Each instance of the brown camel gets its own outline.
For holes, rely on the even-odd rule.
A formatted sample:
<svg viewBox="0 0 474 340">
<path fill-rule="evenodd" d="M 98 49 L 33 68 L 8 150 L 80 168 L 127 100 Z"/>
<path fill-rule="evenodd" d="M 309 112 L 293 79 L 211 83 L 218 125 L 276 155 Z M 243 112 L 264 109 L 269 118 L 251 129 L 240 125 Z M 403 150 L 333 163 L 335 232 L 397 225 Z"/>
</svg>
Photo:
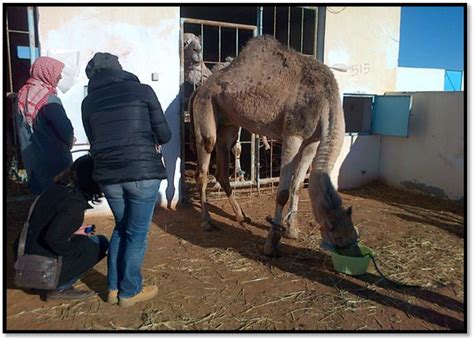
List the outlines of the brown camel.
<svg viewBox="0 0 474 340">
<path fill-rule="evenodd" d="M 228 160 L 230 147 L 235 140 L 240 125 L 253 133 L 267 136 L 282 143 L 280 180 L 277 192 L 275 215 L 263 251 L 268 255 L 278 255 L 280 239 L 285 229 L 282 225 L 283 206 L 290 200 L 289 212 L 284 219 L 286 234 L 294 237 L 298 234 L 296 218 L 298 195 L 308 168 L 312 165 L 309 183 L 309 193 L 315 218 L 320 225 L 323 242 L 339 249 L 352 248 L 356 245 L 358 235 L 352 223 L 351 208 L 343 209 L 341 198 L 331 183 L 330 175 L 341 148 L 345 130 L 344 116 L 337 82 L 328 67 L 313 58 L 304 56 L 283 46 L 274 37 L 264 36 L 251 39 L 231 65 L 210 77 L 204 84 L 195 91 L 190 101 L 190 112 L 193 116 L 198 164 L 197 183 L 201 198 L 203 227 L 210 228 L 210 218 L 206 208 L 206 195 L 207 177 L 211 152 L 216 147 L 218 165 L 216 177 L 228 195 L 230 190 L 228 178 Z M 245 217 L 237 205 L 232 204 L 238 220 Z"/>
</svg>

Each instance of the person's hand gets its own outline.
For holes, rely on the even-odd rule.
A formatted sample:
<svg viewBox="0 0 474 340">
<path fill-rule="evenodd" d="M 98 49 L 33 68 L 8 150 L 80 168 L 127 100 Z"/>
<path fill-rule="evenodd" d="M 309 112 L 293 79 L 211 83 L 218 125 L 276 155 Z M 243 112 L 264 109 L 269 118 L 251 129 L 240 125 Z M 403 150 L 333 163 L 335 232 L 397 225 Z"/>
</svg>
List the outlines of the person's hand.
<svg viewBox="0 0 474 340">
<path fill-rule="evenodd" d="M 74 232 L 75 235 L 79 235 L 90 236 L 94 235 L 95 231 L 95 225 L 84 225 L 80 227 Z"/>
<path fill-rule="evenodd" d="M 69 148 L 71 151 L 73 147 L 77 140 L 77 138 L 73 135 L 71 142 L 70 143 Z"/>
</svg>

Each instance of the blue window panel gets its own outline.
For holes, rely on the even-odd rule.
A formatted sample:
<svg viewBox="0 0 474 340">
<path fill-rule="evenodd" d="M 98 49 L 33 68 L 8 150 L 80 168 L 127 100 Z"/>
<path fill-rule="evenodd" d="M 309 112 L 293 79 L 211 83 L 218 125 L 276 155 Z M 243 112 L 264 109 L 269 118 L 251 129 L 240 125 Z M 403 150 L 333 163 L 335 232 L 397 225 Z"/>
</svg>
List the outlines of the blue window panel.
<svg viewBox="0 0 474 340">
<path fill-rule="evenodd" d="M 30 59 L 30 48 L 25 46 L 17 46 L 17 57 L 20 59 Z M 36 58 L 39 57 L 39 49 L 37 48 L 35 48 L 35 56 Z"/>
<path fill-rule="evenodd" d="M 444 85 L 444 90 L 447 91 L 461 91 L 462 83 L 462 71 L 450 71 L 446 70 L 445 72 Z"/>
<path fill-rule="evenodd" d="M 375 96 L 374 101 L 374 107 L 372 121 L 372 133 L 375 134 L 390 136 L 395 136 L 408 137 L 408 126 L 412 100 L 411 96 Z"/>
</svg>

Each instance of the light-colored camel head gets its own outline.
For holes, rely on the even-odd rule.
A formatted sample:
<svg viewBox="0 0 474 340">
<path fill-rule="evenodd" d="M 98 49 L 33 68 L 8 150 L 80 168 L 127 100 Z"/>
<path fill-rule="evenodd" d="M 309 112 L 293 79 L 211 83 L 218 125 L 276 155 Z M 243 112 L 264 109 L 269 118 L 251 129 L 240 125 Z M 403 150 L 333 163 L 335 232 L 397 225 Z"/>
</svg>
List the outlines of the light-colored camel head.
<svg viewBox="0 0 474 340">
<path fill-rule="evenodd" d="M 333 186 L 329 176 L 325 173 L 312 173 L 310 178 L 309 193 L 311 198 L 314 214 L 320 226 L 321 237 L 327 245 L 331 246 L 337 249 L 345 249 L 353 247 L 357 245 L 358 237 L 358 233 L 352 222 L 352 208 L 343 209 L 341 198 Z"/>
<path fill-rule="evenodd" d="M 191 33 L 184 33 L 183 38 L 184 55 L 185 63 L 192 64 L 201 62 L 203 58 L 202 55 L 202 46 L 199 37 Z"/>
<path fill-rule="evenodd" d="M 205 64 L 203 60 L 202 46 L 199 37 L 191 33 L 185 33 L 183 36 L 184 60 L 184 67 L 185 81 L 196 86 L 200 86 L 202 82 L 206 81 L 212 74 Z"/>
</svg>

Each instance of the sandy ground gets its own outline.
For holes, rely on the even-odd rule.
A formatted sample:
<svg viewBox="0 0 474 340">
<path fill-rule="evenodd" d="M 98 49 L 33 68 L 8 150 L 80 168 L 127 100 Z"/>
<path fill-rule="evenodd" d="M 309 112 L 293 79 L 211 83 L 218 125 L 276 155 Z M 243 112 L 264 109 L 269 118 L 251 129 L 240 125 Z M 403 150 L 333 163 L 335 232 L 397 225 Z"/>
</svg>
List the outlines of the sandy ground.
<svg viewBox="0 0 474 340">
<path fill-rule="evenodd" d="M 379 330 L 464 330 L 464 207 L 457 203 L 392 189 L 378 183 L 364 188 L 342 193 L 344 204 L 353 206 L 353 222 L 361 231 L 362 243 L 374 249 L 381 269 L 389 277 L 407 283 L 420 284 L 422 288 L 400 288 L 381 279 L 371 264 L 366 275 L 351 277 L 334 271 L 329 254 L 319 249 L 320 235 L 312 213 L 306 188 L 302 191 L 299 217 L 302 233 L 298 240 L 283 239 L 283 257 L 275 259 L 264 257 L 262 249 L 268 228 L 265 217 L 274 211 L 274 195 L 268 191 L 259 195 L 238 194 L 245 213 L 252 217 L 252 222 L 243 227 L 233 220 L 231 205 L 224 198 L 211 201 L 211 215 L 219 229 L 208 233 L 199 230 L 200 212 L 194 199 L 173 212 L 157 209 L 150 229 L 148 246 L 143 267 L 145 282 L 159 286 L 159 295 L 154 299 L 126 309 L 104 302 L 106 291 L 106 263 L 104 259 L 75 286 L 93 290 L 98 294 L 84 301 L 70 302 L 46 302 L 36 293 L 20 290 L 12 285 L 13 269 L 12 244 L 19 233 L 31 201 L 8 203 L 4 212 L 7 216 L 7 264 L 6 327 L 7 331 L 22 330 L 352 330 L 356 331 Z M 98 232 L 110 236 L 115 223 L 111 216 L 88 216 L 85 222 L 96 224 Z M 14 195 L 21 191 L 9 189 Z"/>
</svg>

